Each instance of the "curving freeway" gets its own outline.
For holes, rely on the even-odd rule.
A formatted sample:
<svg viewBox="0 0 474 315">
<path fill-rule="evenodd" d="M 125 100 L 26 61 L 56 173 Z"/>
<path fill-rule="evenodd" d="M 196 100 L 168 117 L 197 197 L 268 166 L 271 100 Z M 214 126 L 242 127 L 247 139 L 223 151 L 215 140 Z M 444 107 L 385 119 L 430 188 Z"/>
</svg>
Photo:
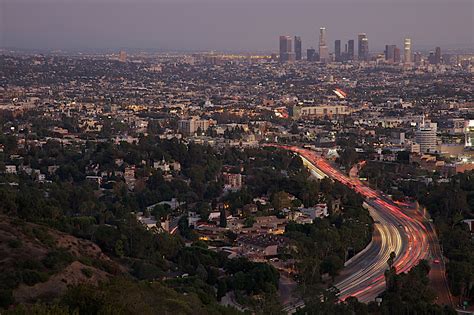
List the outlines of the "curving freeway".
<svg viewBox="0 0 474 315">
<path fill-rule="evenodd" d="M 335 284 L 339 291 L 339 300 L 345 300 L 352 295 L 362 302 L 373 301 L 385 288 L 384 272 L 388 267 L 387 263 L 391 252 L 395 252 L 396 256 L 394 263 L 397 273 L 406 272 L 416 265 L 421 259 L 429 259 L 430 247 L 434 244 L 430 240 L 429 232 L 423 222 L 423 218 L 405 214 L 400 207 L 381 193 L 366 186 L 357 179 L 350 178 L 336 169 L 325 160 L 312 151 L 294 146 L 274 145 L 296 153 L 310 163 L 308 167 L 344 184 L 363 196 L 367 207 L 374 221 L 374 236 L 370 244 L 361 252 L 346 262 L 345 267 Z"/>
</svg>

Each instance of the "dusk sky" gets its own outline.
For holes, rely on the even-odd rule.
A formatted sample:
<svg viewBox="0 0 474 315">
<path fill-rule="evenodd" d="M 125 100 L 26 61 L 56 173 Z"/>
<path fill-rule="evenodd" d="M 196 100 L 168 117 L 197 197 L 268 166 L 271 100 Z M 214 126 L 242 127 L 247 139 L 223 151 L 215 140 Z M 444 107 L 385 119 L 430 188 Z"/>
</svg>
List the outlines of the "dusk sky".
<svg viewBox="0 0 474 315">
<path fill-rule="evenodd" d="M 468 0 L 295 0 L 148 0 L 126 1 L 102 0 L 0 0 L 0 46 L 13 48 L 85 50 L 106 49 L 210 50 L 245 51 L 277 51 L 279 35 L 298 35 L 302 37 L 304 50 L 312 46 L 316 47 L 319 26 L 326 26 L 331 50 L 335 39 L 341 39 L 344 43 L 349 39 L 356 39 L 359 32 L 367 32 L 370 49 L 381 51 L 384 44 L 396 44 L 401 48 L 404 37 L 411 37 L 415 49 L 428 49 L 435 46 L 450 48 L 474 48 L 474 0 Z"/>
</svg>

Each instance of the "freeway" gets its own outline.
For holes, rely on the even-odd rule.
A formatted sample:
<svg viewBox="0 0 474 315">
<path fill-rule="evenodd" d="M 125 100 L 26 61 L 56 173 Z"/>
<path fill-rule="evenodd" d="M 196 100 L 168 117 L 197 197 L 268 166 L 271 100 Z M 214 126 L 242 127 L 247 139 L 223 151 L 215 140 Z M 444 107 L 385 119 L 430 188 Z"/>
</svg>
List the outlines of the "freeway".
<svg viewBox="0 0 474 315">
<path fill-rule="evenodd" d="M 274 145 L 298 154 L 311 164 L 309 168 L 321 172 L 325 175 L 349 187 L 364 197 L 366 206 L 375 222 L 373 240 L 364 250 L 348 261 L 340 276 L 336 281 L 335 287 L 339 289 L 339 299 L 343 301 L 352 295 L 362 302 L 373 301 L 385 288 L 384 272 L 388 267 L 387 263 L 391 252 L 395 252 L 396 256 L 394 263 L 397 273 L 407 272 L 422 259 L 428 259 L 433 243 L 430 239 L 434 236 L 427 230 L 422 218 L 405 214 L 400 207 L 382 193 L 368 187 L 355 178 L 350 178 L 336 169 L 325 160 L 312 151 L 294 146 Z"/>
</svg>

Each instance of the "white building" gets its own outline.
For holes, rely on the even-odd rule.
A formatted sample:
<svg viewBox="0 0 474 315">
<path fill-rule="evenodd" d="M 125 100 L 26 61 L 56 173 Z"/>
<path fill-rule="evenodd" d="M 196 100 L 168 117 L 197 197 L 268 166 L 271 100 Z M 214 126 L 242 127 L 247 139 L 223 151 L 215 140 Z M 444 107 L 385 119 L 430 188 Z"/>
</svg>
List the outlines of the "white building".
<svg viewBox="0 0 474 315">
<path fill-rule="evenodd" d="M 420 151 L 423 153 L 429 152 L 434 153 L 437 149 L 437 135 L 436 137 L 437 129 L 437 124 L 429 121 L 426 122 L 424 121 L 418 126 L 418 130 L 416 132 L 416 141 L 420 146 Z"/>
<path fill-rule="evenodd" d="M 474 120 L 469 120 L 465 128 L 465 146 L 470 148 L 474 146 Z"/>
</svg>

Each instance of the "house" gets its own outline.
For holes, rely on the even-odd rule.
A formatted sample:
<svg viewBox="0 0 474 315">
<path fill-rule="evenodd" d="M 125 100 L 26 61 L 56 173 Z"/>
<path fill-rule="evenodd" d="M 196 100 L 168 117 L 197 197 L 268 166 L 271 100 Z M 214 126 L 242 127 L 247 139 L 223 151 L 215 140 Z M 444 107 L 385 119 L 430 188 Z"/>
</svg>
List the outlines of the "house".
<svg viewBox="0 0 474 315">
<path fill-rule="evenodd" d="M 463 222 L 468 225 L 470 232 L 473 233 L 474 231 L 474 219 L 466 219 L 461 222 Z"/>
<path fill-rule="evenodd" d="M 40 173 L 38 174 L 37 175 L 37 180 L 38 182 L 42 182 L 46 181 L 46 177 L 45 174 Z"/>
<path fill-rule="evenodd" d="M 236 191 L 241 189 L 242 187 L 242 175 L 240 174 L 227 173 L 223 173 L 224 184 L 224 188 L 225 190 Z"/>
<path fill-rule="evenodd" d="M 313 207 L 307 208 L 301 208 L 300 211 L 305 215 L 309 217 L 313 220 L 317 218 L 323 218 L 329 216 L 327 204 L 323 203 L 322 204 L 318 204 Z"/>
<path fill-rule="evenodd" d="M 195 227 L 197 226 L 197 222 L 201 220 L 201 219 L 200 215 L 195 212 L 190 211 L 188 214 L 188 226 L 191 227 Z"/>
<path fill-rule="evenodd" d="M 162 201 L 158 203 L 153 204 L 147 207 L 147 210 L 151 211 L 154 208 L 158 205 L 164 205 L 169 206 L 171 210 L 175 210 L 180 206 L 185 204 L 185 202 L 180 202 L 175 198 L 173 198 L 169 201 Z"/>
<path fill-rule="evenodd" d="M 48 172 L 49 174 L 53 174 L 57 172 L 56 171 L 60 168 L 59 167 L 58 165 L 52 165 L 48 166 Z"/>
<path fill-rule="evenodd" d="M 262 234 L 260 235 L 245 235 L 241 236 L 236 240 L 239 247 L 239 251 L 240 255 L 247 257 L 251 260 L 258 261 L 265 261 L 269 258 L 276 256 L 281 248 L 288 246 L 288 239 L 285 237 L 273 235 Z"/>
<path fill-rule="evenodd" d="M 86 181 L 91 182 L 89 183 L 97 184 L 95 185 L 100 186 L 102 183 L 102 177 L 98 176 L 94 176 L 90 175 L 92 176 L 86 176 Z"/>
<path fill-rule="evenodd" d="M 168 218 L 160 222 L 153 216 L 145 216 L 142 212 L 138 212 L 136 215 L 137 220 L 141 223 L 148 229 L 157 229 L 155 230 L 161 233 L 162 232 L 169 232 L 170 222 Z"/>
<path fill-rule="evenodd" d="M 8 174 L 17 174 L 17 170 L 16 165 L 5 165 L 5 173 Z"/>
<path fill-rule="evenodd" d="M 209 214 L 208 221 L 213 222 L 218 222 L 220 221 L 221 213 L 220 211 L 214 211 L 216 212 L 212 212 Z"/>
<path fill-rule="evenodd" d="M 125 168 L 124 177 L 125 181 L 127 185 L 130 190 L 133 190 L 135 186 L 135 180 L 136 182 L 135 175 L 135 166 L 133 166 Z"/>
<path fill-rule="evenodd" d="M 30 166 L 26 165 L 20 165 L 18 168 L 19 171 L 22 172 L 27 173 L 25 174 L 31 175 L 33 173 L 33 169 Z"/>
<path fill-rule="evenodd" d="M 155 169 L 159 169 L 164 173 L 169 172 L 171 169 L 169 164 L 163 158 L 162 161 L 155 161 L 153 164 L 153 168 Z"/>
</svg>

